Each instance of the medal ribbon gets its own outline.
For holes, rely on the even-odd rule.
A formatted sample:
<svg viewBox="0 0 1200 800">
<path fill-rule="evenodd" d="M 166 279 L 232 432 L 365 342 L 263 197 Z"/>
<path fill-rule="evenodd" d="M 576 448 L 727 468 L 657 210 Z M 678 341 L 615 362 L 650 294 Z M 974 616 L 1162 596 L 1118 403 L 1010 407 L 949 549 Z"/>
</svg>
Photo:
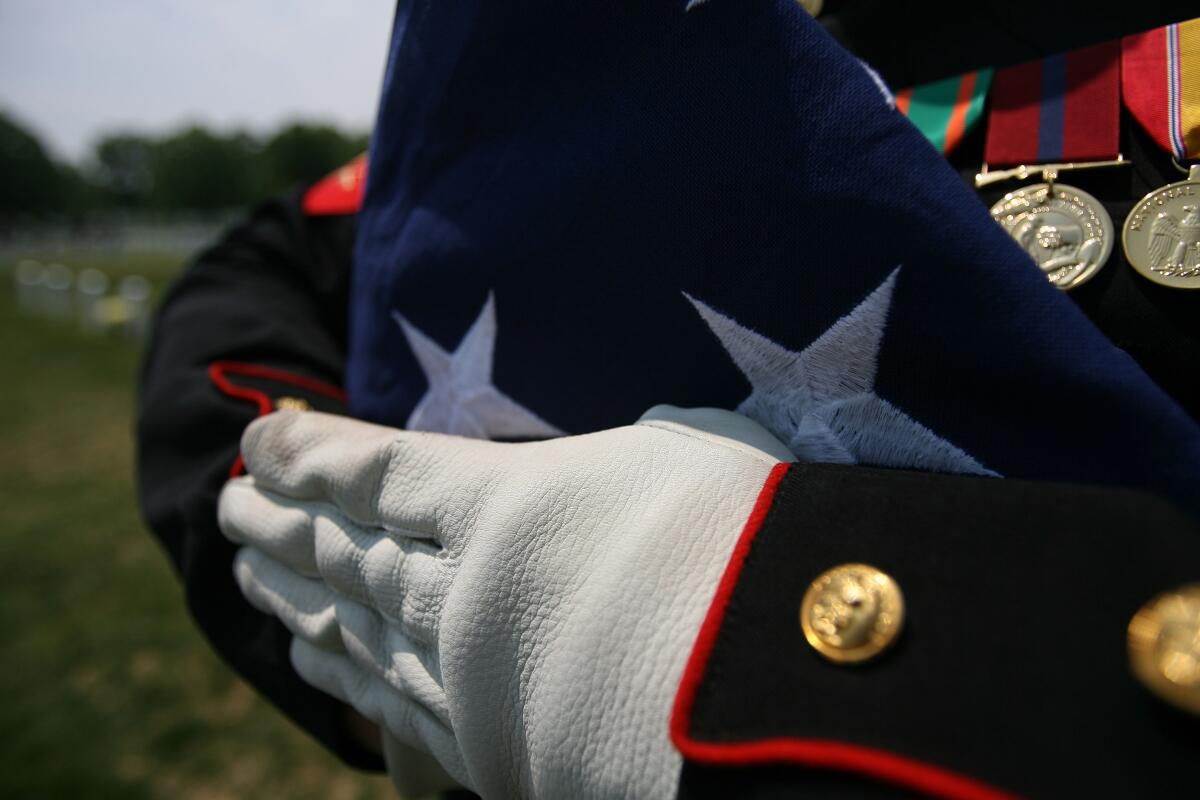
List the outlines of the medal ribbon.
<svg viewBox="0 0 1200 800">
<path fill-rule="evenodd" d="M 1112 41 L 999 70 L 994 78 L 984 158 L 989 167 L 1060 162 L 1083 162 L 1115 159 L 1119 153 L 1120 77 L 1120 42 Z"/>
<path fill-rule="evenodd" d="M 896 94 L 896 108 L 907 117 L 943 155 L 949 154 L 959 143 L 980 117 L 992 75 L 991 68 L 973 72 L 907 89 Z"/>
<path fill-rule="evenodd" d="M 1179 160 L 1200 158 L 1200 19 L 1125 37 L 1122 41 L 1122 76 L 1124 101 L 1131 113 L 1162 149 L 1169 151 Z"/>
</svg>

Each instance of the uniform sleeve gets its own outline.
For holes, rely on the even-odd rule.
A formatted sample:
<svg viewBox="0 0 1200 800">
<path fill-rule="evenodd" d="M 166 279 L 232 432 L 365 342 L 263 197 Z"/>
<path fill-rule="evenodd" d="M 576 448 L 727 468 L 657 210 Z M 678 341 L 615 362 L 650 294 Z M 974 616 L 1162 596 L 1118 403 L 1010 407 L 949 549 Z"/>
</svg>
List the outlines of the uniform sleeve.
<svg viewBox="0 0 1200 800">
<path fill-rule="evenodd" d="M 194 260 L 169 292 L 156 317 L 140 380 L 137 434 L 139 502 L 148 525 L 166 549 L 184 584 L 187 604 L 198 625 L 221 656 L 291 718 L 352 765 L 380 769 L 383 763 L 348 732 L 348 708 L 300 681 L 288 659 L 289 634 L 277 620 L 251 608 L 238 590 L 231 571 L 235 547 L 218 532 L 216 498 L 225 480 L 240 470 L 238 447 L 242 430 L 256 417 L 280 406 L 343 413 L 345 400 L 340 384 L 345 356 L 349 269 L 355 217 L 347 213 L 306 214 L 304 198 L 299 194 L 263 206 Z"/>
<path fill-rule="evenodd" d="M 1190 702 L 1200 711 L 1200 670 L 1195 666 L 1200 594 L 1176 591 L 1200 578 L 1200 527 L 1170 504 L 1144 493 L 1053 483 L 964 477 L 833 465 L 798 464 L 778 468 L 727 569 L 685 670 L 672 721 L 672 737 L 685 758 L 679 797 L 936 797 L 947 798 L 1172 796 L 1191 783 L 1200 746 L 1200 719 L 1184 710 Z M 902 626 L 891 647 L 860 663 L 840 662 L 818 653 L 803 626 L 805 598 L 821 574 L 847 564 L 862 564 L 891 576 L 903 597 Z M 872 608 L 860 595 L 842 594 L 815 612 L 839 631 L 853 629 L 854 608 Z M 1138 659 L 1127 638 L 1146 629 L 1148 615 L 1165 614 L 1162 637 L 1148 647 L 1149 664 Z M 1165 700 L 1142 684 L 1131 665 L 1179 681 Z"/>
</svg>

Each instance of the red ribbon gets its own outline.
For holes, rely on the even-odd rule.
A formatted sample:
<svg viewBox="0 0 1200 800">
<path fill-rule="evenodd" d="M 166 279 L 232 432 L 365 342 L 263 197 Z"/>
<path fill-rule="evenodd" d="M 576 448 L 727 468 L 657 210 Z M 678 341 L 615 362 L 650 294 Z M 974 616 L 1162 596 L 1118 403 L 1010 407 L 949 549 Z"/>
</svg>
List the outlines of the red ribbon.
<svg viewBox="0 0 1200 800">
<path fill-rule="evenodd" d="M 999 70 L 994 78 L 984 161 L 990 166 L 1111 160 L 1119 154 L 1120 82 L 1120 42 L 1112 41 Z"/>
</svg>

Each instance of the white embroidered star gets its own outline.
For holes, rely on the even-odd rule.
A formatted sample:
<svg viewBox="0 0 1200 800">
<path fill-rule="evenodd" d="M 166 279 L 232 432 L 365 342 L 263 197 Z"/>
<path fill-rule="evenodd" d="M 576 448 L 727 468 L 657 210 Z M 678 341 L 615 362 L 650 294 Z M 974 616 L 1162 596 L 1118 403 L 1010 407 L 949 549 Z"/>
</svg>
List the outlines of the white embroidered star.
<svg viewBox="0 0 1200 800">
<path fill-rule="evenodd" d="M 406 422 L 407 429 L 453 434 L 477 438 L 521 439 L 560 436 L 564 433 L 498 390 L 492 383 L 492 369 L 497 326 L 494 298 L 490 293 L 482 310 L 453 353 L 448 352 L 395 311 L 391 314 L 401 328 L 430 385 Z"/>
<path fill-rule="evenodd" d="M 899 267 L 861 303 L 800 352 L 794 353 L 685 294 L 751 384 L 752 392 L 736 409 L 764 426 L 789 446 L 801 460 L 830 463 L 865 464 L 984 475 L 998 475 L 961 450 L 874 393 L 878 355 Z"/>
</svg>

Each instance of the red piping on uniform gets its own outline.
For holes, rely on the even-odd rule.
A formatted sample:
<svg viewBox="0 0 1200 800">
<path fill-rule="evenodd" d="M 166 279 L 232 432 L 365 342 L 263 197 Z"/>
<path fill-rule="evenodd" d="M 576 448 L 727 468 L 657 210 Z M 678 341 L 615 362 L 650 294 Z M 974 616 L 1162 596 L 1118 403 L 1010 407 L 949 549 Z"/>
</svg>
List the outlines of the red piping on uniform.
<svg viewBox="0 0 1200 800">
<path fill-rule="evenodd" d="M 365 153 L 359 155 L 312 186 L 304 193 L 302 200 L 302 209 L 308 216 L 346 215 L 358 213 L 361 207 L 365 186 L 367 167 L 367 158 Z"/>
<path fill-rule="evenodd" d="M 208 374 L 215 387 L 228 396 L 256 404 L 259 417 L 272 413 L 274 405 L 270 397 L 263 391 L 249 387 L 239 386 L 230 381 L 227 375 L 237 375 L 263 379 L 294 386 L 346 403 L 346 395 L 343 389 L 316 379 L 265 366 L 229 361 L 218 361 L 209 365 Z M 230 477 L 241 475 L 245 470 L 240 452 L 230 471 Z"/>
<path fill-rule="evenodd" d="M 692 739 L 690 735 L 692 709 L 727 610 L 753 542 L 772 505 L 779 486 L 791 465 L 782 462 L 774 467 L 767 478 L 717 587 L 714 598 L 700 629 L 682 677 L 670 719 L 670 736 L 675 746 L 686 759 L 701 764 L 719 766 L 742 766 L 783 763 L 852 772 L 946 800 L 1012 800 L 1016 796 L 967 777 L 886 751 L 833 740 L 781 737 L 731 742 L 709 742 Z"/>
</svg>

